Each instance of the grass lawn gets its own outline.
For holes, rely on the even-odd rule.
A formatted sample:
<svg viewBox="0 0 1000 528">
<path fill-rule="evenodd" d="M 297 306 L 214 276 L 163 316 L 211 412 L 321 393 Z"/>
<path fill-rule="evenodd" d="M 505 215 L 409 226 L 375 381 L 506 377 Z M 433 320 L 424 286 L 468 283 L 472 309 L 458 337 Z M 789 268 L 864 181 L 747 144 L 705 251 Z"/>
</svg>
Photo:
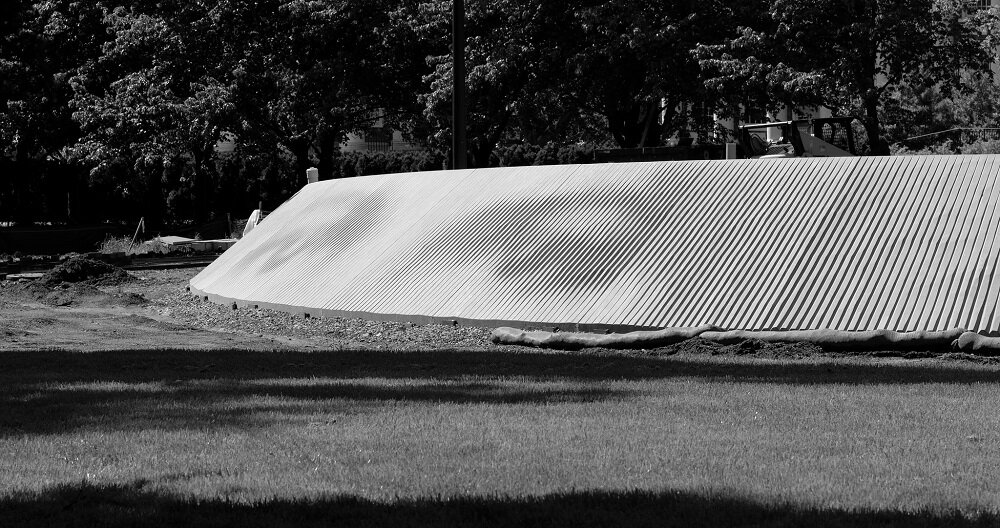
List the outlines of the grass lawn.
<svg viewBox="0 0 1000 528">
<path fill-rule="evenodd" d="M 152 350 L 108 353 L 16 352 L 0 353 L 0 525 L 203 525 L 290 526 L 344 524 L 416 525 L 567 524 L 580 525 L 862 525 L 1000 525 L 1000 368 L 953 361 L 845 359 L 831 360 L 768 360 L 733 356 L 459 352 L 195 352 Z"/>
</svg>

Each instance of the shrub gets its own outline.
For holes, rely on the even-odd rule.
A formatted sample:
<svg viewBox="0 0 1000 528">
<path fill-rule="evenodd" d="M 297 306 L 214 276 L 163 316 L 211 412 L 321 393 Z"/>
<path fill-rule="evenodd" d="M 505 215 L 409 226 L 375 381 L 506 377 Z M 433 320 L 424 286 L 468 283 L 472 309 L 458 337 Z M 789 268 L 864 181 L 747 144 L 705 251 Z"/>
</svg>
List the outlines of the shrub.
<svg viewBox="0 0 1000 528">
<path fill-rule="evenodd" d="M 1000 140 L 980 140 L 975 142 L 967 144 L 961 147 L 961 153 L 966 154 L 1000 154 Z"/>
<path fill-rule="evenodd" d="M 595 146 L 591 144 L 560 144 L 551 142 L 543 145 L 518 144 L 500 147 L 495 150 L 490 165 L 492 166 L 560 165 L 569 164 L 580 164 L 593 163 Z"/>
<path fill-rule="evenodd" d="M 156 253 L 165 254 L 170 252 L 170 248 L 157 239 L 153 239 L 145 241 L 137 240 L 133 245 L 131 237 L 126 236 L 122 237 L 107 237 L 101 244 L 98 251 L 105 254 L 116 253 L 124 253 L 130 255 L 140 255 L 152 253 Z"/>
<path fill-rule="evenodd" d="M 447 157 L 443 153 L 427 151 L 354 152 L 342 153 L 338 158 L 334 178 L 340 178 L 380 174 L 416 172 L 443 169 L 447 164 Z M 492 154 L 489 165 L 494 167 L 540 165 L 577 164 L 593 163 L 595 146 L 588 144 L 561 144 L 551 142 L 543 145 L 525 144 L 516 144 L 498 147 Z"/>
<path fill-rule="evenodd" d="M 968 143 L 962 143 L 951 140 L 939 144 L 931 145 L 918 150 L 911 150 L 904 146 L 898 144 L 893 146 L 892 155 L 924 155 L 955 154 L 1000 154 L 1000 140 L 979 139 Z"/>
<path fill-rule="evenodd" d="M 440 170 L 445 165 L 445 156 L 439 153 L 424 151 L 390 151 L 388 152 L 354 152 L 342 153 L 338 158 L 334 173 L 334 178 L 340 178 L 380 174 L 414 172 L 433 170 Z"/>
</svg>

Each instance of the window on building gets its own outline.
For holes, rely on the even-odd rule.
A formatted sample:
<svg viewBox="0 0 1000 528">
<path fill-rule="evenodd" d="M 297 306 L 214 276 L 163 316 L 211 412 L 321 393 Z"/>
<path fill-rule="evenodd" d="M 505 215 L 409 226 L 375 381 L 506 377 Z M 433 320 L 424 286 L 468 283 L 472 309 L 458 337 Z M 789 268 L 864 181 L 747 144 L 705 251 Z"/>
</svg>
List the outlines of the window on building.
<svg viewBox="0 0 1000 528">
<path fill-rule="evenodd" d="M 392 129 L 384 127 L 373 127 L 363 132 L 367 150 L 372 151 L 389 151 L 392 147 L 392 137 L 393 133 Z"/>
</svg>

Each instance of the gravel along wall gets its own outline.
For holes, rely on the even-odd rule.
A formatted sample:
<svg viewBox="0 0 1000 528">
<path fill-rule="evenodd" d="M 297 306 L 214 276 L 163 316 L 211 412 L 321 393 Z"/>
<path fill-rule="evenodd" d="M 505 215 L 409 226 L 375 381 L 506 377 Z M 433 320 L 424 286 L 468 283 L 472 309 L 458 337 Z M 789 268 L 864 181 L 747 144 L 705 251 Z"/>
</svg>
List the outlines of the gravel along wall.
<svg viewBox="0 0 1000 528">
<path fill-rule="evenodd" d="M 1000 155 L 703 161 L 523 167 L 369 176 L 309 184 L 191 281 L 193 293 L 217 301 L 322 315 L 422 322 L 466 322 L 479 325 L 596 330 L 694 328 L 707 324 L 730 330 L 950 331 L 957 328 L 990 335 L 1000 329 L 997 270 L 1000 226 Z"/>
</svg>

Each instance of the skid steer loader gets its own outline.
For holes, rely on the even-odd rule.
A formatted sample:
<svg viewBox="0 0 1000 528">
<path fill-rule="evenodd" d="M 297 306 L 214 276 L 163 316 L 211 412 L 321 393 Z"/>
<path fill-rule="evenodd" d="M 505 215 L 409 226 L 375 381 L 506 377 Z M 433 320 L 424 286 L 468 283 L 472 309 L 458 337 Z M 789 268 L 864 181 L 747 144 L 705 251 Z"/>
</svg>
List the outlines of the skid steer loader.
<svg viewBox="0 0 1000 528">
<path fill-rule="evenodd" d="M 865 155 L 867 148 L 867 141 L 857 137 L 863 129 L 855 117 L 830 117 L 744 125 L 739 127 L 737 138 L 738 151 L 741 157 L 756 159 L 800 157 L 835 157 Z"/>
</svg>

